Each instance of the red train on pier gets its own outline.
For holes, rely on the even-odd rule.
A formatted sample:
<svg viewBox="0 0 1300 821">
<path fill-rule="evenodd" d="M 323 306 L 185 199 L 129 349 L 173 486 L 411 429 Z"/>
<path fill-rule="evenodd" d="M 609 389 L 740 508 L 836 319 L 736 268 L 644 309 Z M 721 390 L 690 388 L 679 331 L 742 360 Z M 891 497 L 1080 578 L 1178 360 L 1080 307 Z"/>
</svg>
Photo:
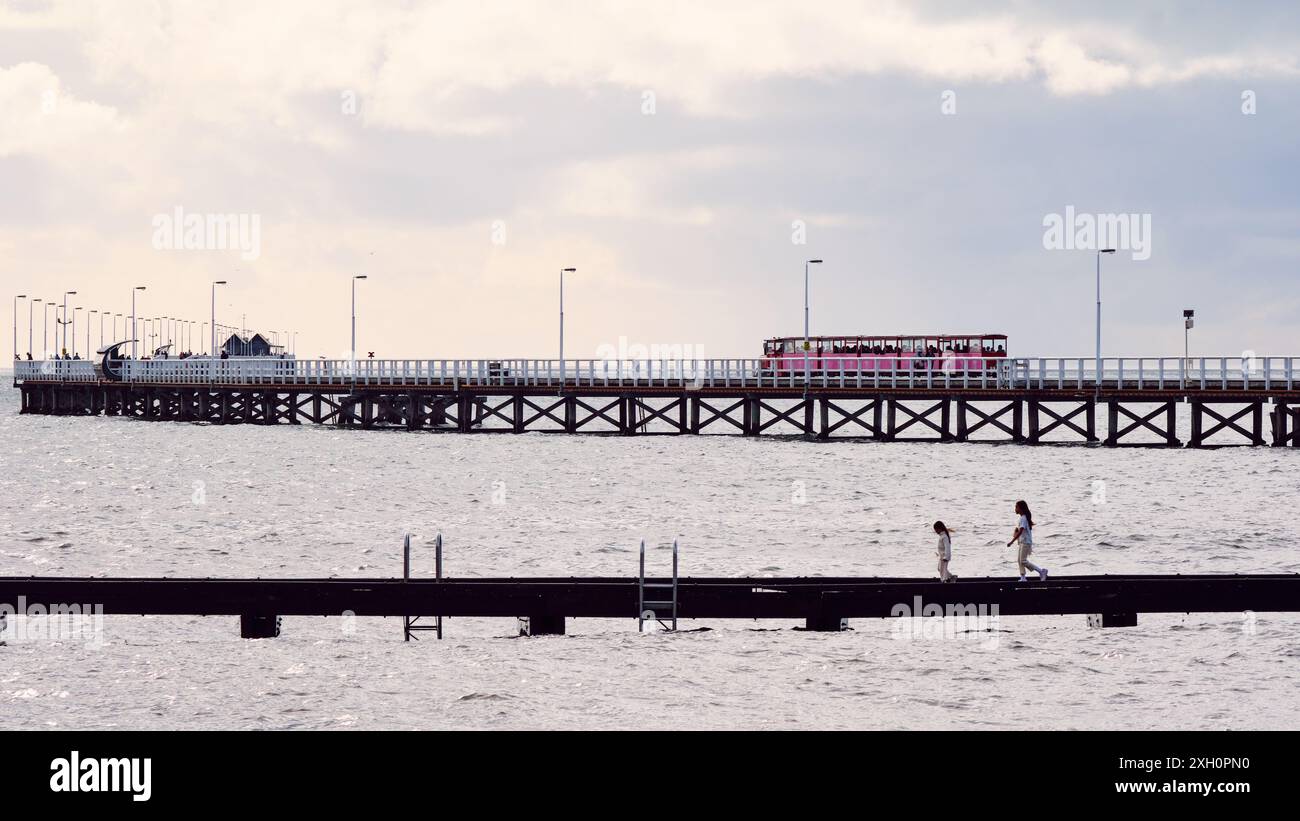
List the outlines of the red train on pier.
<svg viewBox="0 0 1300 821">
<path fill-rule="evenodd" d="M 963 371 L 992 369 L 1006 356 L 1007 338 L 1006 334 L 929 334 L 909 335 L 816 336 L 808 338 L 807 367 L 814 372 L 838 372 L 918 370 Z M 805 369 L 804 336 L 771 338 L 765 341 L 763 367 L 781 372 L 799 372 Z"/>
</svg>

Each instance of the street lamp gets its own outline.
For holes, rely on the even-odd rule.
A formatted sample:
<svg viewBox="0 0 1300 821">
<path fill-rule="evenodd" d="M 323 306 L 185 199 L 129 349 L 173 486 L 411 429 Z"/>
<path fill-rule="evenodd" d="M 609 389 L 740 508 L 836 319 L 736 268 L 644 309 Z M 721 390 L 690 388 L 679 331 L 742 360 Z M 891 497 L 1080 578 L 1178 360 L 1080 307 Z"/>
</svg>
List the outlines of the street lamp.
<svg viewBox="0 0 1300 821">
<path fill-rule="evenodd" d="M 564 354 L 564 273 L 575 273 L 577 269 L 573 267 L 561 268 L 560 274 L 559 289 L 559 322 L 560 344 L 559 348 L 560 368 L 560 390 L 563 391 L 566 377 L 566 372 Z"/>
<path fill-rule="evenodd" d="M 98 310 L 94 309 L 88 309 L 88 316 L 86 324 L 87 342 L 87 360 L 92 358 L 90 341 L 91 337 L 91 328 L 92 320 L 90 319 L 90 315 L 98 313 Z"/>
<path fill-rule="evenodd" d="M 367 275 L 355 275 L 352 280 L 351 343 L 352 372 L 355 377 L 356 370 L 356 281 L 368 279 Z"/>
<path fill-rule="evenodd" d="M 813 259 L 805 261 L 804 339 L 805 389 L 806 395 L 810 376 L 809 358 L 810 340 L 809 301 L 809 269 L 811 264 L 822 264 L 823 259 Z"/>
<path fill-rule="evenodd" d="M 210 318 L 212 326 L 210 355 L 216 356 L 216 343 L 217 327 L 215 321 L 215 289 L 217 285 L 225 285 L 228 281 L 222 280 L 212 282 L 211 295 L 211 314 Z"/>
<path fill-rule="evenodd" d="M 14 296 L 13 305 L 13 355 L 15 362 L 20 358 L 17 347 L 18 341 L 17 331 L 18 327 L 17 322 L 17 303 L 19 299 L 26 299 L 27 295 L 22 294 Z"/>
<path fill-rule="evenodd" d="M 45 306 L 43 324 L 43 345 L 46 349 L 43 354 L 43 359 L 48 359 L 50 351 L 50 344 L 53 340 L 49 334 L 48 321 L 49 311 L 53 305 L 56 310 L 56 335 L 57 333 L 57 303 L 53 301 L 46 301 Z"/>
<path fill-rule="evenodd" d="M 77 342 L 75 330 L 75 320 L 77 313 L 75 312 L 83 310 L 81 306 L 75 306 L 72 315 L 72 323 L 71 327 L 72 335 L 72 339 L 73 357 L 76 358 L 77 354 L 77 347 L 76 349 Z"/>
<path fill-rule="evenodd" d="M 61 324 L 63 330 L 62 337 L 62 345 L 59 346 L 62 351 L 66 352 L 67 348 L 67 333 L 69 321 L 67 309 L 67 296 L 72 295 L 76 295 L 77 291 L 69 291 L 64 293 L 63 300 L 63 319 Z M 74 334 L 74 345 L 75 343 L 75 332 Z"/>
<path fill-rule="evenodd" d="M 1189 343 L 1189 332 L 1194 326 L 1194 309 L 1183 309 L 1185 338 L 1184 366 L 1182 370 L 1184 375 L 1184 382 L 1183 387 L 1185 387 L 1185 375 L 1190 366 Z"/>
<path fill-rule="evenodd" d="M 138 360 L 137 345 L 137 327 L 138 317 L 136 309 L 136 292 L 146 290 L 146 286 L 135 286 L 132 291 L 131 298 L 132 307 L 131 310 L 131 316 L 132 358 L 134 360 Z"/>
<path fill-rule="evenodd" d="M 34 305 L 40 298 L 29 298 L 29 341 L 27 353 L 29 361 L 32 359 L 33 351 L 33 327 Z"/>
<path fill-rule="evenodd" d="M 1100 267 L 1100 258 L 1102 254 L 1114 254 L 1116 249 L 1110 248 L 1099 250 L 1096 255 L 1096 343 L 1095 353 L 1096 391 L 1100 391 L 1103 377 L 1101 351 L 1101 323 L 1102 313 Z"/>
<path fill-rule="evenodd" d="M 118 330 L 118 324 L 117 319 L 123 315 L 120 313 L 116 312 L 113 314 L 114 318 L 114 322 L 113 333 L 112 337 L 115 342 L 119 341 Z"/>
</svg>

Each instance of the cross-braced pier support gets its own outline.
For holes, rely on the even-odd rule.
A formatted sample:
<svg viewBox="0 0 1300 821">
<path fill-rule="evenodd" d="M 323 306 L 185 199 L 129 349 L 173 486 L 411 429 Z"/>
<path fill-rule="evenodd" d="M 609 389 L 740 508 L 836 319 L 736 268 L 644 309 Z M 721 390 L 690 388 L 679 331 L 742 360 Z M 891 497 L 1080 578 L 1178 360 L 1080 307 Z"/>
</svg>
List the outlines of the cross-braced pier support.
<svg viewBox="0 0 1300 821">
<path fill-rule="evenodd" d="M 1290 406 L 1285 400 L 1277 400 L 1270 414 L 1272 429 L 1272 445 L 1282 447 L 1288 446 L 1300 448 L 1300 406 Z"/>
<path fill-rule="evenodd" d="M 1266 444 L 1263 433 L 1264 400 L 1238 402 L 1222 401 L 1215 403 L 1194 397 L 1191 401 L 1191 434 L 1188 447 L 1212 447 L 1221 443 L 1208 444 L 1208 440 L 1220 432 L 1235 432 L 1245 439 L 1247 445 L 1260 446 Z M 1235 410 L 1220 411 L 1215 409 L 1214 404 L 1245 405 Z M 1207 426 L 1207 419 L 1212 423 Z"/>
<path fill-rule="evenodd" d="M 1004 441 L 1019 442 L 1024 441 L 1023 429 L 1024 415 L 1022 402 L 1017 399 L 1009 402 L 997 402 L 990 408 L 985 408 L 989 403 L 976 400 L 956 399 L 957 419 L 956 441 Z M 972 435 L 984 428 L 1000 431 L 1007 437 L 1002 440 L 972 440 Z"/>
<path fill-rule="evenodd" d="M 1148 405 L 1152 403 L 1142 398 L 1131 400 L 1115 398 L 1107 400 L 1109 423 L 1109 433 L 1105 443 L 1109 446 L 1140 445 L 1150 446 L 1154 445 L 1175 446 L 1182 445 L 1176 434 L 1176 412 L 1179 402 L 1175 399 L 1155 403 L 1154 409 L 1144 413 L 1140 410 L 1134 410 L 1126 405 L 1139 404 Z M 1155 435 L 1157 442 L 1123 442 L 1125 438 L 1143 430 Z M 1159 425 L 1163 418 L 1163 428 Z"/>
<path fill-rule="evenodd" d="M 951 404 L 946 397 L 936 400 L 922 400 L 926 405 L 921 408 L 913 408 L 907 399 L 898 399 L 890 397 L 884 400 L 886 404 L 886 425 L 883 438 L 888 441 L 951 441 L 955 438 L 951 428 Z M 915 427 L 917 433 L 926 430 L 934 432 L 938 436 L 901 436 L 904 432 Z"/>
<path fill-rule="evenodd" d="M 818 439 L 828 439 L 837 431 L 845 429 L 856 435 L 867 435 L 876 439 L 883 438 L 884 433 L 882 424 L 884 401 L 881 397 L 866 399 L 845 399 L 821 397 L 817 401 L 820 422 L 818 430 Z M 853 408 L 855 402 L 858 406 Z"/>
<path fill-rule="evenodd" d="M 1031 444 L 1040 444 L 1047 435 L 1057 430 L 1069 434 L 1086 443 L 1097 442 L 1096 400 L 1089 398 L 1061 400 L 1028 399 L 1027 404 L 1029 431 L 1027 441 Z"/>
</svg>

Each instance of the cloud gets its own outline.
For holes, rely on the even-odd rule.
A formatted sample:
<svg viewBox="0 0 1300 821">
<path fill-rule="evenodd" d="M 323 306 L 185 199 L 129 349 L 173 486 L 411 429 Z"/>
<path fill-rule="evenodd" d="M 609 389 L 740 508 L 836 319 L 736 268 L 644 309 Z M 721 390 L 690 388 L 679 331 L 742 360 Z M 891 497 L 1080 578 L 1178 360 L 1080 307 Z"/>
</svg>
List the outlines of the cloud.
<svg viewBox="0 0 1300 821">
<path fill-rule="evenodd" d="M 0 67 L 0 157 L 22 154 L 30 154 L 55 158 L 103 135 L 105 131 L 119 129 L 121 125 L 117 112 L 111 107 L 81 100 L 63 91 L 60 80 L 48 66 L 27 62 L 8 68 Z"/>
<path fill-rule="evenodd" d="M 290 129 L 306 125 L 291 103 L 299 95 L 357 93 L 362 120 L 371 127 L 460 135 L 510 132 L 516 121 L 509 112 L 492 108 L 492 95 L 526 86 L 655 90 L 661 102 L 703 116 L 746 116 L 736 90 L 770 79 L 902 74 L 947 83 L 1040 82 L 1055 95 L 1102 94 L 1211 76 L 1295 76 L 1300 70 L 1294 43 L 1220 45 L 1215 51 L 1191 43 L 1151 42 L 1119 21 L 1021 20 L 997 11 L 925 16 L 914 5 L 836 0 L 800 5 L 778 0 L 739 3 L 428 3 L 378 7 L 350 0 L 298 0 L 252 5 L 194 1 L 182 3 L 116 3 L 59 5 L 41 15 L 0 15 L 0 31 L 44 26 L 66 30 L 82 43 L 96 81 L 130 90 L 145 109 L 225 125 L 256 119 Z"/>
</svg>

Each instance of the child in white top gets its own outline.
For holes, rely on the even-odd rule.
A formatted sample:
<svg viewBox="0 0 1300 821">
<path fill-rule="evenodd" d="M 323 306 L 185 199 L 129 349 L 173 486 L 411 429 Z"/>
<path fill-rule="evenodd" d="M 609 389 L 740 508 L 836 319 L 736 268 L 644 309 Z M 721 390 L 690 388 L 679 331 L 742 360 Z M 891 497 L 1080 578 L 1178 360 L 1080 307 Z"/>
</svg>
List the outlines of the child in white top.
<svg viewBox="0 0 1300 821">
<path fill-rule="evenodd" d="M 949 572 L 948 566 L 951 559 L 952 547 L 951 533 L 942 521 L 936 521 L 933 526 L 934 532 L 939 535 L 937 547 L 938 571 L 942 582 L 949 582 L 957 577 Z"/>
<path fill-rule="evenodd" d="M 1015 503 L 1015 512 L 1018 516 L 1018 523 L 1013 535 L 1012 540 L 1007 543 L 1008 548 L 1014 543 L 1018 543 L 1018 554 L 1017 561 L 1019 572 L 1019 581 L 1026 581 L 1026 571 L 1031 570 L 1037 573 L 1041 581 L 1048 578 L 1048 569 L 1034 564 L 1028 558 L 1033 551 L 1033 521 L 1032 514 L 1026 502 L 1022 500 Z"/>
</svg>

